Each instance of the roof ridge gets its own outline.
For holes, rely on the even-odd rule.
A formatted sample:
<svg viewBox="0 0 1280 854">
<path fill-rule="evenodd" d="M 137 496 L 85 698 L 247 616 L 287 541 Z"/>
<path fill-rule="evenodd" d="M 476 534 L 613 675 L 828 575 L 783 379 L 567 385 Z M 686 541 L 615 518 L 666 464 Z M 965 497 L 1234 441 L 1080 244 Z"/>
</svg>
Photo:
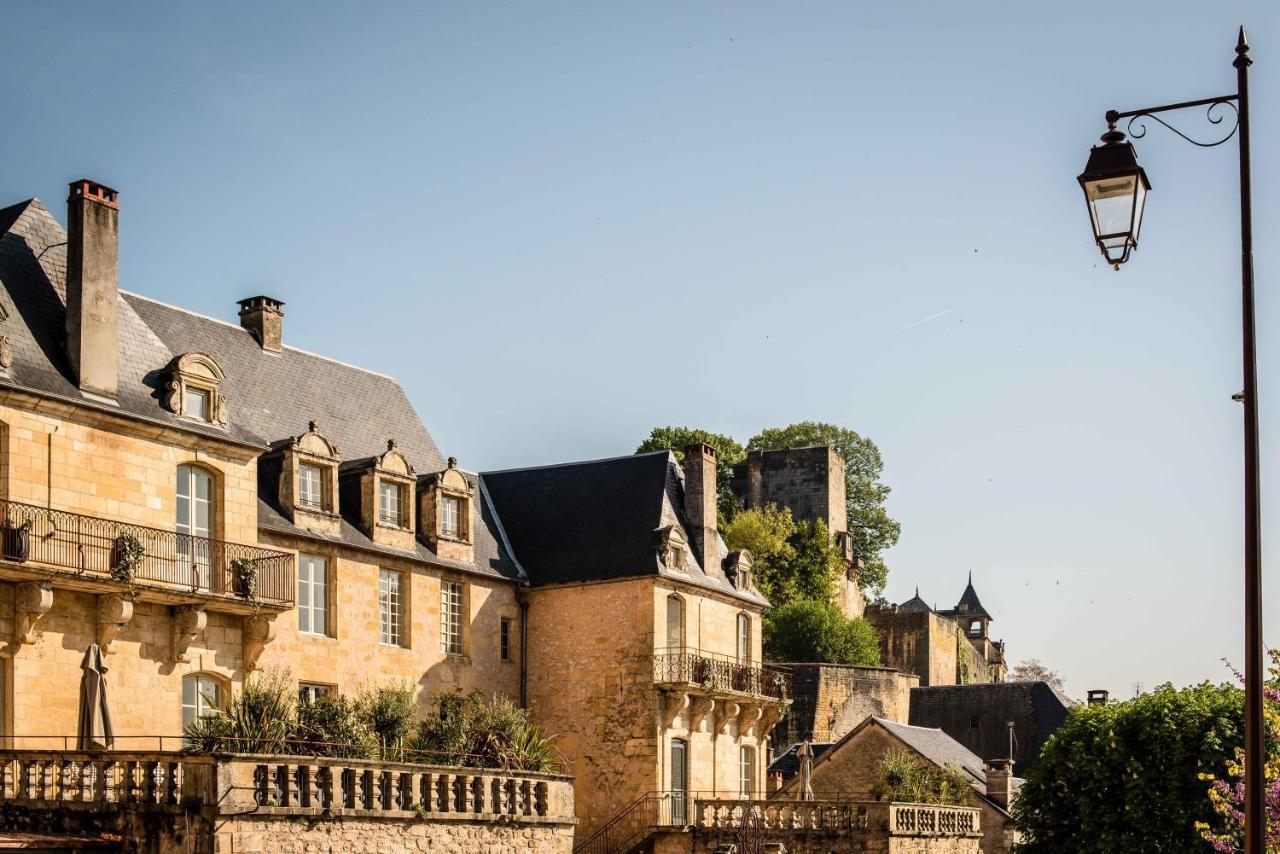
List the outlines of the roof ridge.
<svg viewBox="0 0 1280 854">
<path fill-rule="evenodd" d="M 245 331 L 241 325 L 171 304 L 147 295 L 121 288 L 120 294 L 138 298 L 171 310 L 212 322 L 240 331 Z M 281 344 L 282 348 L 301 354 L 317 358 L 392 381 L 399 385 L 398 379 L 390 375 L 324 355 L 305 350 L 286 344 Z"/>
<path fill-rule="evenodd" d="M 485 471 L 479 473 L 482 477 L 520 472 L 538 471 L 575 466 L 580 466 L 619 461 L 629 459 L 656 456 L 660 454 L 672 455 L 670 449 L 640 453 L 626 454 L 610 457 L 586 460 L 581 460 L 535 466 L 515 467 L 505 469 Z"/>
</svg>

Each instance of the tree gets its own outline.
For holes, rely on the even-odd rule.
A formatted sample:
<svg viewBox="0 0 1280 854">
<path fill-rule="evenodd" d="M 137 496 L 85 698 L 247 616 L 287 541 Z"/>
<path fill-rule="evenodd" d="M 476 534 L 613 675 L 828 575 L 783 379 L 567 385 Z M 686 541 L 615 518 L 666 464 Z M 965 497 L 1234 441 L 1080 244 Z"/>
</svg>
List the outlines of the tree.
<svg viewBox="0 0 1280 854">
<path fill-rule="evenodd" d="M 745 549 L 750 552 L 752 559 L 752 576 L 756 587 L 775 606 L 795 596 L 789 568 L 796 555 L 791 539 L 797 530 L 789 509 L 769 504 L 763 507 L 741 510 L 728 521 L 722 530 L 722 535 L 729 550 Z"/>
<path fill-rule="evenodd" d="M 1207 851 L 1199 826 L 1221 826 L 1205 792 L 1204 774 L 1221 775 L 1243 738 L 1243 692 L 1231 686 L 1203 684 L 1180 690 L 1164 684 L 1153 692 L 1122 703 L 1072 708 L 1064 725 L 1049 739 L 1014 803 L 1013 816 L 1024 838 L 1020 852 L 1129 852 L 1133 854 Z"/>
<path fill-rule="evenodd" d="M 709 445 L 717 452 L 717 507 L 721 526 L 735 515 L 737 504 L 731 486 L 733 466 L 745 459 L 745 449 L 732 437 L 695 428 L 668 426 L 654 428 L 648 437 L 635 449 L 637 454 L 666 450 L 673 451 L 682 463 L 684 449 L 691 444 L 702 443 Z"/>
<path fill-rule="evenodd" d="M 1036 658 L 1031 658 L 1020 663 L 1008 672 L 1006 682 L 1026 682 L 1043 681 L 1060 691 L 1065 691 L 1065 683 L 1063 677 Z"/>
<path fill-rule="evenodd" d="M 880 596 L 887 580 L 887 568 L 881 553 L 896 544 L 900 533 L 900 524 L 889 516 L 884 506 L 891 489 L 880 480 L 883 470 L 883 461 L 876 444 L 855 432 L 832 424 L 814 422 L 802 422 L 779 428 L 769 428 L 761 431 L 748 442 L 746 451 L 769 450 L 826 445 L 832 447 L 844 459 L 846 480 L 846 501 L 848 528 L 858 554 L 866 563 L 859 582 L 862 589 L 872 596 Z"/>
<path fill-rule="evenodd" d="M 798 662 L 821 662 L 865 666 L 880 666 L 879 640 L 873 628 L 862 618 L 849 619 L 838 606 L 828 601 L 798 599 L 771 610 L 765 617 L 763 638 L 766 657 L 773 661 Z"/>
</svg>

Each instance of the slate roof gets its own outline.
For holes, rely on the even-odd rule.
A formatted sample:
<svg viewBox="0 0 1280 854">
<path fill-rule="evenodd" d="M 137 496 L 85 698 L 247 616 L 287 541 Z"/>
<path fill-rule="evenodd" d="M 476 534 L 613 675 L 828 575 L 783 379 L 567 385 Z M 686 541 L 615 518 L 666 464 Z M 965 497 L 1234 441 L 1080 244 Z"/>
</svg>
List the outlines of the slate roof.
<svg viewBox="0 0 1280 854">
<path fill-rule="evenodd" d="M 799 760 L 796 754 L 801 744 L 797 743 L 792 745 L 771 761 L 767 770 L 771 774 L 777 773 L 782 775 L 785 780 L 799 773 Z M 811 742 L 810 746 L 816 762 L 827 750 L 831 748 L 834 742 Z"/>
<path fill-rule="evenodd" d="M 932 612 L 933 609 L 920 597 L 918 588 L 917 586 L 915 594 L 912 598 L 896 607 L 899 613 Z"/>
<path fill-rule="evenodd" d="M 659 575 L 681 580 L 760 604 L 766 604 L 761 594 L 734 589 L 719 564 L 705 569 L 692 559 L 686 560 L 687 573 L 668 569 L 658 560 L 658 533 L 664 526 L 677 525 L 689 532 L 684 516 L 683 475 L 673 453 L 663 451 L 605 459 L 483 473 L 480 477 L 487 488 L 510 541 L 533 586 Z M 722 542 L 717 543 L 721 560 L 728 554 Z"/>
<path fill-rule="evenodd" d="M 240 325 L 206 317 L 122 290 L 118 301 L 119 383 L 117 406 L 83 394 L 76 385 L 65 350 L 66 231 L 37 198 L 0 210 L 0 333 L 10 337 L 15 361 L 7 377 L 0 376 L 0 385 L 69 400 L 81 406 L 122 413 L 154 423 L 263 449 L 304 432 L 312 419 L 347 461 L 382 454 L 390 437 L 420 475 L 445 469 L 445 460 L 396 379 L 287 346 L 278 353 L 266 352 Z M 220 389 L 228 400 L 229 424 L 226 428 L 183 420 L 160 404 L 165 371 L 175 356 L 198 351 L 214 358 L 227 375 Z M 347 517 L 338 540 L 347 544 L 511 578 L 523 577 L 518 563 L 505 545 L 491 504 L 481 502 L 481 522 L 475 533 L 476 565 L 463 565 L 437 557 L 421 542 L 412 553 L 375 544 Z M 259 502 L 259 527 L 312 539 L 334 539 L 294 526 L 268 498 Z"/>
<path fill-rule="evenodd" d="M 976 616 L 994 619 L 981 604 L 972 583 L 972 573 L 970 573 L 967 585 L 955 609 L 939 611 L 940 615 L 953 617 L 962 615 L 968 617 Z"/>
</svg>

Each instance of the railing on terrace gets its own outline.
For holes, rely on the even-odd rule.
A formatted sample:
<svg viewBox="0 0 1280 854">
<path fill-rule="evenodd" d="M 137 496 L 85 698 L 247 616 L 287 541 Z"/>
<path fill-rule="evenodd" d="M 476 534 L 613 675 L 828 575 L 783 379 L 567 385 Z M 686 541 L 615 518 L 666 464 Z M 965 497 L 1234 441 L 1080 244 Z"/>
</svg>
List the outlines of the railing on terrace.
<svg viewBox="0 0 1280 854">
<path fill-rule="evenodd" d="M 38 564 L 62 568 L 99 580 L 111 580 L 111 569 L 120 563 L 119 538 L 132 537 L 140 543 L 144 552 L 134 572 L 134 581 L 162 585 L 178 590 L 228 596 L 239 595 L 231 566 L 243 560 L 256 569 L 255 601 L 270 605 L 292 607 L 295 598 L 294 559 L 287 553 L 253 546 L 175 532 L 0 499 L 0 555 L 9 563 Z"/>
<path fill-rule="evenodd" d="M 708 690 L 732 692 L 780 700 L 791 698 L 791 675 L 789 670 L 756 662 L 744 662 L 731 657 L 688 648 L 664 648 L 656 650 L 653 660 L 653 677 L 656 683 L 696 685 Z"/>
<path fill-rule="evenodd" d="M 650 792 L 633 801 L 585 840 L 574 846 L 573 854 L 625 854 L 656 833 L 665 830 L 682 830 L 690 824 L 693 817 L 695 799 L 702 797 L 703 793 L 687 792 Z"/>
<path fill-rule="evenodd" d="M 980 812 L 975 808 L 905 803 L 892 803 L 889 807 L 889 828 L 891 833 L 898 835 L 941 836 L 974 835 L 980 833 Z"/>
<path fill-rule="evenodd" d="M 692 824 L 702 829 L 735 829 L 740 827 L 749 810 L 753 810 L 763 831 L 815 831 L 844 832 L 867 829 L 868 823 L 869 805 L 843 800 L 790 801 L 747 799 L 700 799 L 694 804 Z"/>
<path fill-rule="evenodd" d="M 105 804 L 160 808 L 179 805 L 215 807 L 224 814 L 340 815 L 352 810 L 390 817 L 430 817 L 446 820 L 505 819 L 516 822 L 541 820 L 572 823 L 572 781 L 562 776 L 318 757 L 232 756 L 203 754 L 0 750 L 0 810 L 9 804 L 39 810 L 82 804 L 90 810 Z"/>
</svg>

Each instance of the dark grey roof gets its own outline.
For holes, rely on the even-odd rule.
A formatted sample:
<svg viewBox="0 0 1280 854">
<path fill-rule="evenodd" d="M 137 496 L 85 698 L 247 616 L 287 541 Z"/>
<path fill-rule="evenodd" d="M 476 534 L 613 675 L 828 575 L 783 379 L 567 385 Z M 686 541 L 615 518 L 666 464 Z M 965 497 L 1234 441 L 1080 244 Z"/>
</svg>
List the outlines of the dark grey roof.
<svg viewBox="0 0 1280 854">
<path fill-rule="evenodd" d="M 118 305 L 120 351 L 118 408 L 85 398 L 74 383 L 64 345 L 66 232 L 36 198 L 0 211 L 0 225 L 9 222 L 0 238 L 0 305 L 8 315 L 0 330 L 11 338 L 15 361 L 8 377 L 0 383 L 73 400 L 84 405 L 116 410 L 186 430 L 263 447 L 282 438 L 305 432 L 309 420 L 317 420 L 321 432 L 349 459 L 383 452 L 388 438 L 396 438 L 399 448 L 420 473 L 444 468 L 444 459 L 395 379 L 285 346 L 280 353 L 265 352 L 242 327 L 179 309 L 123 290 Z M 226 430 L 181 419 L 160 405 L 163 371 L 175 357 L 188 352 L 201 352 L 214 358 L 227 374 L 222 389 L 228 400 L 229 422 Z"/>
<path fill-rule="evenodd" d="M 265 352 L 242 327 L 180 309 L 122 290 L 118 304 L 119 354 L 118 407 L 84 396 L 76 386 L 65 351 L 66 232 L 38 199 L 0 209 L 0 310 L 8 317 L 0 322 L 0 333 L 10 336 L 15 359 L 8 377 L 0 377 L 0 384 L 67 399 L 83 406 L 115 411 L 180 429 L 263 448 L 304 432 L 313 421 L 346 461 L 382 454 L 390 437 L 420 475 L 444 470 L 445 460 L 397 381 L 392 378 L 286 346 L 278 353 Z M 374 544 L 345 513 L 340 537 L 319 535 L 293 525 L 267 495 L 259 503 L 259 527 L 296 536 L 340 541 L 346 544 L 514 579 L 522 577 L 518 562 L 502 543 L 500 529 L 489 501 L 481 502 L 481 523 L 475 533 L 475 565 L 465 565 L 438 557 L 421 541 L 411 553 Z M 181 419 L 160 404 L 163 373 L 176 356 L 197 351 L 214 358 L 226 373 L 221 389 L 228 399 L 229 423 L 226 429 Z"/>
<path fill-rule="evenodd" d="M 533 586 L 656 575 L 675 578 L 761 604 L 766 602 L 758 593 L 734 589 L 719 564 L 705 568 L 687 560 L 688 572 L 669 571 L 658 559 L 657 534 L 665 526 L 676 525 L 688 532 L 683 512 L 683 482 L 680 468 L 671 452 L 661 451 L 599 460 L 485 473 L 481 475 L 516 554 Z M 717 544 L 721 560 L 727 554 L 721 542 Z"/>
<path fill-rule="evenodd" d="M 896 607 L 899 613 L 932 612 L 933 609 L 920 597 L 918 588 L 917 586 L 915 594 L 912 598 Z"/>
<path fill-rule="evenodd" d="M 797 743 L 792 745 L 770 762 L 768 769 L 770 774 L 777 773 L 781 774 L 785 780 L 799 773 L 799 760 L 796 755 L 801 744 Z M 811 742 L 810 746 L 813 752 L 813 757 L 815 761 L 823 755 L 834 743 L 830 742 Z"/>
<path fill-rule="evenodd" d="M 994 619 L 981 604 L 972 583 L 972 573 L 970 573 L 969 580 L 956 608 L 951 610 L 942 611 L 938 612 L 945 616 L 962 616 L 969 617 L 976 616 Z"/>
<path fill-rule="evenodd" d="M 940 729 L 908 725 L 881 718 L 874 720 L 928 760 L 941 767 L 950 764 L 955 765 L 962 769 L 970 779 L 970 784 L 985 794 L 986 775 L 982 759 Z"/>
<path fill-rule="evenodd" d="M 1021 775 L 1035 766 L 1044 743 L 1066 720 L 1071 701 L 1047 683 L 1036 681 L 917 687 L 911 690 L 909 720 L 914 725 L 940 728 L 985 760 L 1009 757 L 1009 722 L 1014 723 L 1014 748 L 1015 770 Z"/>
</svg>

